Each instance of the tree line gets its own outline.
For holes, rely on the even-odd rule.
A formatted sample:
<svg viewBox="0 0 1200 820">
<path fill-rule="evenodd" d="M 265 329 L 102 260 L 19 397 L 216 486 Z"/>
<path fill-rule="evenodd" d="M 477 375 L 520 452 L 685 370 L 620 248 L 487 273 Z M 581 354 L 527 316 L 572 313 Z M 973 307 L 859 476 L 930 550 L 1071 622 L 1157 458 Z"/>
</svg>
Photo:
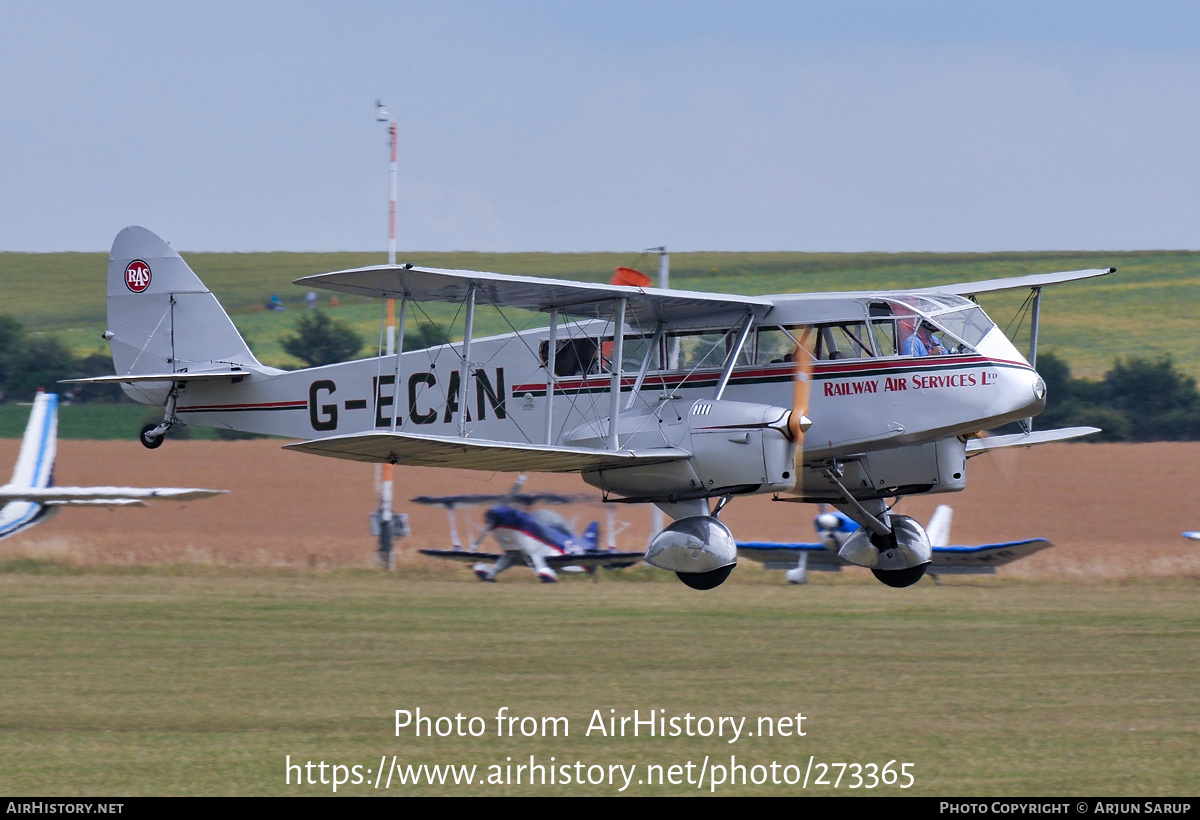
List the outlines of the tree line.
<svg viewBox="0 0 1200 820">
<path fill-rule="evenodd" d="M 1092 441 L 1134 442 L 1200 440 L 1200 396 L 1194 379 L 1180 372 L 1169 356 L 1120 358 L 1100 381 L 1072 377 L 1067 362 L 1050 354 L 1038 356 L 1037 369 L 1047 384 L 1047 408 L 1034 420 L 1035 428 L 1042 429 L 1073 426 L 1093 426 L 1101 428 L 1102 432 L 1086 439 Z"/>
</svg>

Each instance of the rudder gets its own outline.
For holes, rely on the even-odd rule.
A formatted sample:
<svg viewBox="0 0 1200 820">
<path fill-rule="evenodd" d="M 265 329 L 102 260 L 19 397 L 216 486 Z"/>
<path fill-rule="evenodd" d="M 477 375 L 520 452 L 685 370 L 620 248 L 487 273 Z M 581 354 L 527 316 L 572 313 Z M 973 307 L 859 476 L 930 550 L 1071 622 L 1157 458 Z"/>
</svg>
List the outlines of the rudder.
<svg viewBox="0 0 1200 820">
<path fill-rule="evenodd" d="M 589 552 L 597 550 L 598 546 L 599 532 L 599 523 L 594 521 L 588 527 L 583 534 L 582 538 L 584 550 Z"/>
<path fill-rule="evenodd" d="M 110 343 L 115 371 L 119 375 L 157 374 L 210 369 L 231 364 L 261 367 L 224 310 L 213 295 L 179 255 L 161 238 L 142 227 L 127 227 L 116 236 L 110 253 L 107 282 L 108 339 Z"/>
</svg>

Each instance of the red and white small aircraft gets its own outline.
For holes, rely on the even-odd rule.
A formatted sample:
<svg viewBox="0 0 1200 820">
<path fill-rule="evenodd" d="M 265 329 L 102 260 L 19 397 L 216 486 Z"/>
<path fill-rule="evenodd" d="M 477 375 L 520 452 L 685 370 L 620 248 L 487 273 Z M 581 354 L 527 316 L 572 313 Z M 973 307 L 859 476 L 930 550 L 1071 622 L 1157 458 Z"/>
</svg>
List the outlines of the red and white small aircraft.
<svg viewBox="0 0 1200 820">
<path fill-rule="evenodd" d="M 674 520 L 652 539 L 645 562 L 675 572 L 688 586 L 708 590 L 722 583 L 737 562 L 736 541 L 718 516 L 726 503 L 745 493 L 768 493 L 782 500 L 830 503 L 860 525 L 838 551 L 843 560 L 866 567 L 892 587 L 916 583 L 933 561 L 928 535 L 916 520 L 890 512 L 894 497 L 963 490 L 968 457 L 983 450 L 1061 440 L 1092 432 L 1094 427 L 1032 432 L 1029 420 L 1046 406 L 1045 384 L 1034 368 L 1041 291 L 1051 285 L 1110 274 L 1113 268 L 1053 273 L 908 290 L 744 296 L 578 282 L 403 265 L 366 267 L 297 279 L 302 287 L 399 301 L 399 339 L 408 316 L 430 301 L 460 305 L 457 340 L 426 349 L 289 372 L 265 366 L 255 358 L 215 298 L 172 247 L 144 228 L 130 227 L 116 236 L 108 268 L 108 330 L 116 375 L 99 380 L 116 381 L 136 400 L 165 407 L 163 421 L 142 431 L 143 444 L 155 448 L 171 425 L 187 423 L 300 438 L 289 450 L 369 462 L 515 472 L 576 472 L 611 501 L 655 504 Z M 972 299 L 977 295 L 1012 289 L 1032 290 L 1034 323 L 1028 360 Z M 494 310 L 513 332 L 476 339 L 475 312 L 485 305 Z M 982 439 L 980 432 L 1021 421 L 1024 433 Z"/>
<path fill-rule="evenodd" d="M 513 565 L 528 565 L 544 583 L 557 582 L 557 571 L 593 571 L 597 568 L 621 568 L 640 563 L 644 552 L 622 552 L 598 549 L 599 523 L 593 521 L 580 536 L 560 514 L 548 509 L 530 510 L 535 504 L 571 504 L 585 499 L 553 493 L 521 493 L 525 478 L 522 474 L 507 495 L 490 495 L 422 496 L 412 499 L 413 503 L 446 507 L 449 516 L 453 550 L 421 549 L 423 555 L 469 563 L 479 580 L 494 582 L 499 574 Z M 488 504 L 485 514 L 486 528 L 466 550 L 460 545 L 454 512 L 458 506 Z M 501 549 L 499 553 L 479 551 L 478 547 L 491 534 Z"/>
</svg>

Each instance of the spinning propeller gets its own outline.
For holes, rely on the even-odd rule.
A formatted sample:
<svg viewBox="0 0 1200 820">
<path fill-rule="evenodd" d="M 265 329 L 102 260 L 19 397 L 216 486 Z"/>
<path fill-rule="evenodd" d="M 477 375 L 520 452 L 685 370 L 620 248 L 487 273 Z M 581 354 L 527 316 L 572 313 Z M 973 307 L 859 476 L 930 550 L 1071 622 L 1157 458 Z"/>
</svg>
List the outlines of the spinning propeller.
<svg viewBox="0 0 1200 820">
<path fill-rule="evenodd" d="M 796 445 L 794 466 L 797 485 L 801 484 L 803 477 L 803 436 L 811 426 L 812 422 L 807 415 L 810 400 L 813 354 L 800 343 L 796 347 L 793 354 L 794 361 L 793 384 L 793 408 L 788 420 L 788 433 Z"/>
</svg>

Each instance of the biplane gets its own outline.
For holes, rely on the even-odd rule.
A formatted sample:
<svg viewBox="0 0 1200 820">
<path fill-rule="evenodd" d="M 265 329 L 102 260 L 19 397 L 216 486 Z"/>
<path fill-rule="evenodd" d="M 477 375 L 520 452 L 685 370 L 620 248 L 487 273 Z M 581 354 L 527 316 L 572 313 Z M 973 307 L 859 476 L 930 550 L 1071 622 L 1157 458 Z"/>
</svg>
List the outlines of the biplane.
<svg viewBox="0 0 1200 820">
<path fill-rule="evenodd" d="M 721 508 L 740 495 L 767 492 L 780 500 L 830 503 L 860 525 L 838 552 L 843 560 L 870 568 L 883 583 L 903 587 L 918 581 L 932 560 L 929 540 L 920 523 L 891 511 L 890 498 L 963 489 L 968 456 L 990 449 L 1055 441 L 1093 432 L 1094 428 L 1032 431 L 1029 419 L 1045 408 L 1045 382 L 972 297 L 1001 290 L 1028 289 L 1034 302 L 1030 359 L 1034 359 L 1042 288 L 1111 273 L 1114 268 L 1042 274 L 912 290 L 746 296 L 587 283 L 402 264 L 344 270 L 296 280 L 301 287 L 398 301 L 398 338 L 403 340 L 405 321 L 435 302 L 458 306 L 462 332 L 435 346 L 290 372 L 264 366 L 256 359 L 214 296 L 168 244 L 144 228 L 130 227 L 115 237 L 107 279 L 108 330 L 116 375 L 97 379 L 118 382 L 136 400 L 164 407 L 163 421 L 142 430 L 142 444 L 156 448 L 171 425 L 184 423 L 295 437 L 287 449 L 337 458 L 405 466 L 441 466 L 489 471 L 578 473 L 609 501 L 655 504 L 673 520 L 650 541 L 645 560 L 701 590 L 721 584 L 737 562 L 736 540 L 720 519 Z M 473 320 L 479 306 L 494 308 L 511 332 L 476 339 Z M 977 434 L 1013 421 L 1024 425 L 1020 433 L 982 438 Z M 923 332 L 923 357 L 907 338 Z"/>
<path fill-rule="evenodd" d="M 106 507 L 127 506 L 146 506 L 146 501 L 151 499 L 194 500 L 222 494 L 224 490 L 162 487 L 150 488 L 104 486 L 82 487 L 54 486 L 53 481 L 57 452 L 58 395 L 39 392 L 34 401 L 12 477 L 8 483 L 0 488 L 0 538 L 5 538 L 43 522 L 63 507 L 72 506 Z"/>
<path fill-rule="evenodd" d="M 551 583 L 558 580 L 557 571 L 594 571 L 597 567 L 609 569 L 628 567 L 641 562 L 644 553 L 598 549 L 599 523 L 593 521 L 581 534 L 577 534 L 563 516 L 547 508 L 532 510 L 533 506 L 541 504 L 569 504 L 587 500 L 580 497 L 553 493 L 527 493 L 521 491 L 526 478 L 522 474 L 507 494 L 469 494 L 446 496 L 421 496 L 411 499 L 416 504 L 443 506 L 448 512 L 452 550 L 421 549 L 421 554 L 471 564 L 474 572 L 481 581 L 494 582 L 499 574 L 513 565 L 528 565 L 543 582 Z M 459 539 L 455 511 L 458 507 L 487 504 L 484 530 L 464 549 Z M 501 549 L 499 553 L 478 551 L 479 545 L 489 536 L 493 537 Z"/>
<path fill-rule="evenodd" d="M 760 562 L 768 569 L 783 569 L 787 580 L 794 584 L 806 583 L 808 570 L 839 572 L 845 563 L 838 556 L 838 552 L 860 526 L 843 513 L 822 508 L 813 521 L 818 539 L 814 542 L 783 542 L 749 541 L 737 543 L 739 556 Z M 1052 546 L 1051 542 L 1042 538 L 1035 538 L 979 545 L 951 545 L 949 541 L 953 512 L 949 505 L 939 505 L 928 523 L 924 527 L 931 546 L 931 562 L 928 569 L 929 575 L 966 574 L 994 574 L 996 568 Z"/>
</svg>

